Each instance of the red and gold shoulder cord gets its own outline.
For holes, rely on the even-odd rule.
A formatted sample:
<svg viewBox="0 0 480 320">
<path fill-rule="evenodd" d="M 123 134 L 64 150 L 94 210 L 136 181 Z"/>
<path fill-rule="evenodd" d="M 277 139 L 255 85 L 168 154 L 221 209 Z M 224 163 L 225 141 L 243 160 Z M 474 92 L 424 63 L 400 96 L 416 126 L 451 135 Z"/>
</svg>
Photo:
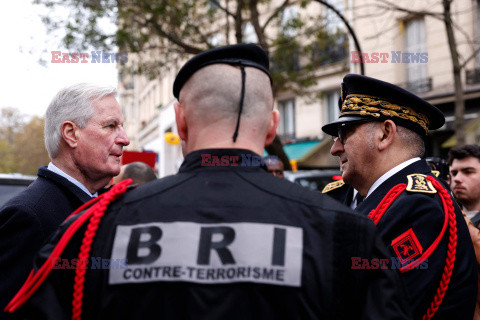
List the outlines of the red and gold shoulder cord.
<svg viewBox="0 0 480 320">
<path fill-rule="evenodd" d="M 454 267 L 457 244 L 457 227 L 455 214 L 452 199 L 446 189 L 436 180 L 430 176 L 426 176 L 426 178 L 438 192 L 441 199 L 444 211 L 444 223 L 441 232 L 429 248 L 423 252 L 422 256 L 414 261 L 402 267 L 399 271 L 403 273 L 416 267 L 428 258 L 434 252 L 442 238 L 448 225 L 449 230 L 448 247 L 446 261 L 439 287 L 437 289 L 435 296 L 423 318 L 425 320 L 432 318 L 441 304 L 451 279 L 452 273 Z M 393 202 L 408 186 L 403 183 L 397 185 L 391 189 L 376 208 L 370 212 L 369 216 L 377 226 L 382 217 Z"/>
</svg>

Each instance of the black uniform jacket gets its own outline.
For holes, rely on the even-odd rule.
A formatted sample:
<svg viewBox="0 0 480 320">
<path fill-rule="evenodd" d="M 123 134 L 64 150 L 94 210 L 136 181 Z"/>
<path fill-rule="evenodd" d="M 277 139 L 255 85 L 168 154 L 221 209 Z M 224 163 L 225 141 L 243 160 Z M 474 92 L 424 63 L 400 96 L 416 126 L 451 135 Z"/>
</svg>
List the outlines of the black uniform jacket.
<svg viewBox="0 0 480 320">
<path fill-rule="evenodd" d="M 421 253 L 426 251 L 432 244 L 441 232 L 444 222 L 444 210 L 438 193 L 428 193 L 403 191 L 388 209 L 378 224 L 378 228 L 382 238 L 390 250 L 393 265 L 397 267 L 421 257 Z M 434 319 L 472 319 L 475 307 L 477 292 L 477 270 L 474 249 L 463 216 L 458 206 L 454 201 L 457 227 L 457 246 L 455 258 L 455 263 L 451 280 L 442 303 L 435 315 Z M 448 226 L 443 237 L 430 257 L 417 268 L 401 274 L 414 314 L 414 319 L 421 319 L 428 308 L 440 283 L 441 277 L 446 263 L 447 243 L 449 232 Z M 388 179 L 370 194 L 354 211 L 367 216 L 380 202 L 393 187 L 401 183 L 408 183 L 407 176 L 411 174 L 422 174 L 432 176 L 430 166 L 423 160 L 412 163 Z"/>
<path fill-rule="evenodd" d="M 0 217 L 0 319 L 11 318 L 2 310 L 24 282 L 32 266 L 36 252 L 40 249 L 42 245 L 67 217 L 73 211 L 78 207 L 91 199 L 86 193 L 65 178 L 49 170 L 44 166 L 39 168 L 38 177 L 30 186 L 9 201 L 1 208 Z"/>
<path fill-rule="evenodd" d="M 186 156 L 178 174 L 141 186 L 123 195 L 109 207 L 102 220 L 92 245 L 90 265 L 86 272 L 82 314 L 83 319 L 359 319 L 410 319 L 398 273 L 379 267 L 379 259 L 385 259 L 387 252 L 370 219 L 350 213 L 350 209 L 320 194 L 269 174 L 261 164 L 261 157 L 247 150 L 235 149 L 207 149 L 193 152 Z M 27 319 L 66 319 L 71 317 L 73 276 L 72 262 L 77 256 L 85 227 L 72 238 L 56 268 L 20 312 Z M 352 260 L 364 259 L 377 264 L 376 269 L 352 268 Z M 57 235 L 49 246 L 43 248 L 37 261 L 41 263 L 57 239 Z"/>
</svg>

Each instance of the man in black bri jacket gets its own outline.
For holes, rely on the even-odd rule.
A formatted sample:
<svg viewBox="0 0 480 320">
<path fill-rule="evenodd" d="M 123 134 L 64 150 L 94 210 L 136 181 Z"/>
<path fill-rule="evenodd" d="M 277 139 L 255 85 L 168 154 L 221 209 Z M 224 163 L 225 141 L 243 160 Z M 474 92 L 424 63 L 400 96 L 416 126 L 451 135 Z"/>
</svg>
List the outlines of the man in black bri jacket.
<svg viewBox="0 0 480 320">
<path fill-rule="evenodd" d="M 444 115 L 434 106 L 407 91 L 386 82 L 363 76 L 351 74 L 343 79 L 339 119 L 321 128 L 328 134 L 336 137 L 330 153 L 340 158 L 343 180 L 352 187 L 345 202 L 351 205 L 360 216 L 369 216 L 377 225 L 383 240 L 390 250 L 391 256 L 390 267 L 399 269 L 416 319 L 453 319 L 472 319 L 475 306 L 477 275 L 474 251 L 462 213 L 440 181 L 435 178 L 425 160 L 421 159 L 424 153 L 423 138 L 427 136 L 429 130 L 441 128 L 445 121 Z M 340 182 L 332 187 L 326 188 L 327 194 L 342 187 Z"/>
<path fill-rule="evenodd" d="M 278 111 L 273 109 L 273 98 L 267 56 L 258 46 L 240 44 L 210 50 L 196 56 L 181 69 L 174 84 L 176 121 L 179 135 L 184 142 L 185 159 L 178 174 L 139 187 L 109 205 L 94 236 L 80 228 L 69 242 L 60 259 L 70 260 L 85 254 L 85 248 L 79 249 L 81 241 L 86 245 L 93 238 L 88 268 L 83 276 L 81 270 L 53 270 L 39 289 L 21 309 L 25 317 L 68 318 L 73 314 L 84 319 L 397 319 L 409 319 L 398 275 L 391 269 L 352 269 L 352 258 L 375 262 L 386 258 L 386 251 L 370 219 L 350 213 L 348 208 L 292 183 L 278 179 L 268 173 L 262 161 L 263 147 L 273 140 L 279 118 Z M 63 228 L 73 230 L 77 222 L 89 215 L 101 215 L 104 209 L 95 206 L 67 223 Z M 112 259 L 110 269 L 100 269 L 92 261 L 99 258 Z M 29 293 L 24 290 L 10 306 L 14 310 Z M 120 186 L 116 186 L 105 197 L 121 192 Z M 53 243 L 40 252 L 46 256 L 52 249 Z"/>
</svg>

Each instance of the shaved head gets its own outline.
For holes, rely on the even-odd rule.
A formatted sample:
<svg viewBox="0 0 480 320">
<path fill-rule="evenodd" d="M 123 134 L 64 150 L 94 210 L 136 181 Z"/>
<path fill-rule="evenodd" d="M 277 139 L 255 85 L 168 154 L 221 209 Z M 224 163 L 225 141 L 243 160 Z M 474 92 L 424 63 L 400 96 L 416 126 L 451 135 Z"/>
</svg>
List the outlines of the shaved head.
<svg viewBox="0 0 480 320">
<path fill-rule="evenodd" d="M 224 64 L 215 64 L 203 68 L 192 75 L 180 92 L 180 103 L 186 106 L 186 112 L 192 116 L 197 124 L 205 125 L 209 125 L 220 122 L 232 127 L 232 133 L 238 115 L 242 84 L 240 68 Z M 268 117 L 273 108 L 273 95 L 269 78 L 264 72 L 255 68 L 246 67 L 245 94 L 240 126 L 254 124 L 260 124 L 268 121 Z"/>
</svg>

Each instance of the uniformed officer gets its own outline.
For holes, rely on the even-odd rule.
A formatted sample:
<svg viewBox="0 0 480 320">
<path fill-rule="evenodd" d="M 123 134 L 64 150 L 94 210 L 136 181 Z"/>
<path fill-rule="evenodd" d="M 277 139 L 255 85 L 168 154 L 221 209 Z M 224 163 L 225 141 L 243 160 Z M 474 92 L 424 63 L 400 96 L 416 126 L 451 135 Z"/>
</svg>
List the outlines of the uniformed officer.
<svg viewBox="0 0 480 320">
<path fill-rule="evenodd" d="M 327 134 L 337 137 L 331 149 L 331 154 L 339 157 L 344 182 L 355 188 L 363 199 L 354 210 L 361 215 L 371 217 L 377 225 L 385 244 L 389 247 L 393 262 L 399 267 L 416 319 L 426 318 L 443 319 L 472 319 L 475 306 L 477 275 L 474 253 L 465 223 L 460 210 L 440 181 L 434 176 L 425 160 L 421 159 L 424 154 L 424 139 L 430 130 L 439 128 L 446 122 L 442 112 L 432 105 L 409 92 L 389 83 L 363 76 L 351 74 L 343 78 L 340 115 L 338 119 L 322 128 Z M 352 198 L 344 200 L 353 202 Z"/>
<path fill-rule="evenodd" d="M 74 214 L 48 246 L 41 251 L 36 269 L 20 292 L 8 306 L 9 312 L 18 309 L 25 318 L 124 319 L 409 319 L 409 310 L 403 297 L 401 284 L 397 273 L 385 267 L 386 250 L 375 230 L 375 226 L 368 218 L 351 214 L 349 209 L 302 187 L 275 177 L 268 173 L 260 155 L 264 146 L 273 140 L 279 118 L 277 110 L 273 110 L 273 97 L 267 56 L 262 49 L 254 45 L 239 44 L 206 51 L 189 60 L 178 73 L 174 85 L 176 122 L 179 135 L 184 142 L 185 159 L 178 174 L 139 187 L 123 195 L 128 181 L 119 183 L 88 210 Z"/>
</svg>

